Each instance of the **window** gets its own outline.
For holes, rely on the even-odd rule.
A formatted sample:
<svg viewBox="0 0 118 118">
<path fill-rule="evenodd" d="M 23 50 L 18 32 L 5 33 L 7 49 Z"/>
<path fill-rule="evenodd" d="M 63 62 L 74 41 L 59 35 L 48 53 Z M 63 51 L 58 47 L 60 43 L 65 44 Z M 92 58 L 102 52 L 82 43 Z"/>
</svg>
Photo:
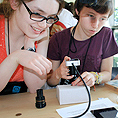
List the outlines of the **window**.
<svg viewBox="0 0 118 118">
<path fill-rule="evenodd" d="M 114 8 L 115 6 L 114 18 L 114 24 L 115 26 L 118 25 L 118 0 L 116 0 L 114 1 L 115 5 Z"/>
<path fill-rule="evenodd" d="M 118 54 L 114 55 L 113 63 L 113 67 L 118 67 Z M 115 29 L 114 32 L 115 39 L 118 45 L 118 29 Z"/>
</svg>

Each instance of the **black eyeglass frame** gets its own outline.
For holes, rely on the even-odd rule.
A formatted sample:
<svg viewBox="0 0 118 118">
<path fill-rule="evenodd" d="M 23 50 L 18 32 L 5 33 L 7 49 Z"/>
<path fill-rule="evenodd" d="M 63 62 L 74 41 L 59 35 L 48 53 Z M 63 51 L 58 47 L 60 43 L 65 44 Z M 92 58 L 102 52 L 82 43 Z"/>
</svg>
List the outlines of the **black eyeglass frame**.
<svg viewBox="0 0 118 118">
<path fill-rule="evenodd" d="M 58 20 L 59 22 L 59 19 L 57 15 L 56 14 L 52 14 L 55 15 L 57 19 L 50 17 L 48 17 L 48 18 L 44 16 L 39 14 L 40 13 L 31 12 L 31 11 L 23 0 L 21 0 L 27 10 L 30 15 L 30 19 L 34 21 L 41 22 L 44 20 L 46 20 L 46 23 L 51 24 L 53 24 L 57 22 Z M 44 19 L 40 20 L 35 20 L 31 18 L 31 15 L 34 14 L 38 16 L 40 16 Z M 49 23 L 48 20 L 51 19 L 57 20 L 52 23 Z"/>
</svg>

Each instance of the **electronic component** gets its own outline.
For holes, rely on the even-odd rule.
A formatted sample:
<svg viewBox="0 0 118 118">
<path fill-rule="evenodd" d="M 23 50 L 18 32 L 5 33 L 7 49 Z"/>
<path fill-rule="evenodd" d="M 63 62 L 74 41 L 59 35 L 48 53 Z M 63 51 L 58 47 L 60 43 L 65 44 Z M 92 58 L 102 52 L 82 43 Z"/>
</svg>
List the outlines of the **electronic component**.
<svg viewBox="0 0 118 118">
<path fill-rule="evenodd" d="M 94 110 L 91 110 L 91 113 L 97 118 L 118 118 L 118 111 L 113 107 L 109 108 L 107 108 Z"/>
</svg>

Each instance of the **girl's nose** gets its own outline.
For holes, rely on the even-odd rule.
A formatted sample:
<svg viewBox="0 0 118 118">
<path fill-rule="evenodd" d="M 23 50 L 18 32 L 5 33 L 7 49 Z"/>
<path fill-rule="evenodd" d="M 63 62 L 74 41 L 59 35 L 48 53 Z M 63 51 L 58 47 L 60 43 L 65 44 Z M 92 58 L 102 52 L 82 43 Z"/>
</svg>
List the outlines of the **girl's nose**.
<svg viewBox="0 0 118 118">
<path fill-rule="evenodd" d="M 46 20 L 44 20 L 40 22 L 37 22 L 38 26 L 42 28 L 46 28 L 47 26 Z"/>
<path fill-rule="evenodd" d="M 96 29 L 97 27 L 98 29 L 99 21 L 98 19 L 94 19 L 92 22 L 92 27 Z"/>
</svg>

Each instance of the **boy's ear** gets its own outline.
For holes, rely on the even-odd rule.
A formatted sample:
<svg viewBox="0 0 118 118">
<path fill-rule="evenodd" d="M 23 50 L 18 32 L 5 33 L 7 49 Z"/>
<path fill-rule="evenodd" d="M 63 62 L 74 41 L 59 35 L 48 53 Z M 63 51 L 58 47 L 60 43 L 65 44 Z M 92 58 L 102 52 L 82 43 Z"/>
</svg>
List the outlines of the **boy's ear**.
<svg viewBox="0 0 118 118">
<path fill-rule="evenodd" d="M 15 10 L 18 8 L 18 2 L 15 0 L 9 0 L 10 2 L 11 7 L 14 11 Z"/>
</svg>

